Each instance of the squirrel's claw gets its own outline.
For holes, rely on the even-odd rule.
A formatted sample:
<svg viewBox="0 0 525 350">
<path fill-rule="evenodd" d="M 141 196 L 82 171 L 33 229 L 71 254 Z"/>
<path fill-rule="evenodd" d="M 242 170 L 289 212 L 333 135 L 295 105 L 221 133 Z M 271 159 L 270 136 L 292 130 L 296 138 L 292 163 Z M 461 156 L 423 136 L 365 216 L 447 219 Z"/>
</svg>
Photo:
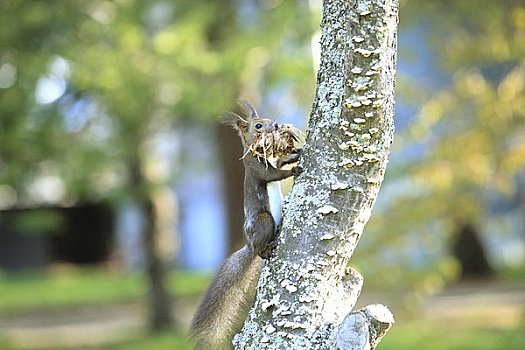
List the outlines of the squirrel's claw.
<svg viewBox="0 0 525 350">
<path fill-rule="evenodd" d="M 297 176 L 303 173 L 304 171 L 303 167 L 299 166 L 296 166 L 292 168 L 292 170 L 293 176 Z"/>
<path fill-rule="evenodd" d="M 274 240 L 273 240 L 269 242 L 265 250 L 260 253 L 259 255 L 262 259 L 267 260 L 271 257 L 272 252 L 273 252 L 277 245 L 276 241 Z"/>
</svg>

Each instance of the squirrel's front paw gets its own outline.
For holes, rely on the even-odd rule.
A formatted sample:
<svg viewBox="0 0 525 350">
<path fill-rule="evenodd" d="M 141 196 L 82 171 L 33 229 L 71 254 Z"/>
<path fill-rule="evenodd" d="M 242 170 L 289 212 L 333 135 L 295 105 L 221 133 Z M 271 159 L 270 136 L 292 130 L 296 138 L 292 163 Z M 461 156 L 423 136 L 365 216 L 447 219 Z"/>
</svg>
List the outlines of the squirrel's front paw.
<svg viewBox="0 0 525 350">
<path fill-rule="evenodd" d="M 301 154 L 298 152 L 291 152 L 286 158 L 286 162 L 289 163 L 293 163 L 298 161 L 300 157 Z"/>
<path fill-rule="evenodd" d="M 275 240 L 273 240 L 269 242 L 265 250 L 260 253 L 259 255 L 262 259 L 266 260 L 269 259 L 274 249 L 276 248 L 277 244 Z"/>
<path fill-rule="evenodd" d="M 292 168 L 292 170 L 293 176 L 297 176 L 303 173 L 304 169 L 300 166 L 296 166 Z"/>
</svg>

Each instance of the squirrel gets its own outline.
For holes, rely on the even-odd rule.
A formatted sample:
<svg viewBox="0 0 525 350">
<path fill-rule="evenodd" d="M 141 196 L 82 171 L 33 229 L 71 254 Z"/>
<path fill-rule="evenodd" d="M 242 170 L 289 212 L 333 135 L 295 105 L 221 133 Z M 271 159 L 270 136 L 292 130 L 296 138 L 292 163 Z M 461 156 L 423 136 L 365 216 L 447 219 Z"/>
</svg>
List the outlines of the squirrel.
<svg viewBox="0 0 525 350">
<path fill-rule="evenodd" d="M 254 107 L 246 101 L 237 101 L 247 119 L 231 112 L 221 114 L 220 121 L 224 124 L 231 126 L 238 131 L 244 150 L 243 162 L 245 170 L 244 183 L 244 231 L 247 242 L 242 248 L 228 257 L 219 269 L 202 298 L 190 326 L 190 335 L 196 342 L 196 349 L 230 349 L 233 337 L 242 327 L 255 296 L 256 288 L 264 259 L 268 259 L 272 249 L 272 244 L 277 228 L 280 223 L 280 213 L 283 201 L 278 181 L 303 173 L 301 166 L 295 166 L 288 170 L 280 169 L 284 165 L 297 162 L 300 154 L 299 150 L 294 148 L 287 154 L 280 156 L 273 162 L 269 162 L 254 151 L 254 144 L 265 134 L 276 133 L 282 126 L 285 133 L 285 127 L 269 119 L 259 117 Z"/>
</svg>

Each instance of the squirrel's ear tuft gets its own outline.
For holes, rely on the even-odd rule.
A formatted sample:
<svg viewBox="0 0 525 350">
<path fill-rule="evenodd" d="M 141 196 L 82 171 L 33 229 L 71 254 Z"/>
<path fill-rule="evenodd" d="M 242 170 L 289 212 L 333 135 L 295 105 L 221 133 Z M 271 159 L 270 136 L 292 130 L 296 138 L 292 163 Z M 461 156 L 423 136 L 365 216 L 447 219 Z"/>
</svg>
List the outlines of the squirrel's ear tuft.
<svg viewBox="0 0 525 350">
<path fill-rule="evenodd" d="M 240 116 L 232 112 L 224 112 L 219 115 L 219 122 L 223 124 L 228 125 L 238 130 L 248 125 L 248 122 Z"/>
<path fill-rule="evenodd" d="M 241 99 L 236 101 L 238 102 L 237 103 L 246 116 L 252 119 L 255 118 L 259 118 L 259 117 L 254 107 L 246 100 Z"/>
</svg>

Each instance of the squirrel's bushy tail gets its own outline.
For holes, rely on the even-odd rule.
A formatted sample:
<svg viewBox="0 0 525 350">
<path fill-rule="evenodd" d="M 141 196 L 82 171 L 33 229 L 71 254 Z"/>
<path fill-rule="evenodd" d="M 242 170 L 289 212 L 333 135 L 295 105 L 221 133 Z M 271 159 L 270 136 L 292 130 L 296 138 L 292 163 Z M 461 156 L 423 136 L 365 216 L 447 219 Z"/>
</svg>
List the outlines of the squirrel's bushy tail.
<svg viewBox="0 0 525 350">
<path fill-rule="evenodd" d="M 262 265 L 262 260 L 250 250 L 248 246 L 244 246 L 229 257 L 219 269 L 200 302 L 190 327 L 190 334 L 197 342 L 196 349 L 216 349 L 231 348 L 231 341 L 235 333 L 241 329 L 255 295 L 256 286 Z"/>
</svg>

